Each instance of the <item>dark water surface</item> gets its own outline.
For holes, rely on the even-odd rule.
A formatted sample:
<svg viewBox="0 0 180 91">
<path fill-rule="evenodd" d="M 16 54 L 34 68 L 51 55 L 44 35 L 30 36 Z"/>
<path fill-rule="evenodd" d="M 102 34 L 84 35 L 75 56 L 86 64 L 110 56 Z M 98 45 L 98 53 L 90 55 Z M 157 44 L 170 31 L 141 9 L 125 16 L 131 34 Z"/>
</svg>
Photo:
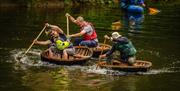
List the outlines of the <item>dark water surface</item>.
<svg viewBox="0 0 180 91">
<path fill-rule="evenodd" d="M 0 36 L 1 40 L 0 45 L 0 87 L 0 91 L 171 91 L 179 91 L 180 81 L 180 40 L 179 42 L 180 36 L 180 26 L 179 21 L 180 15 L 177 13 L 180 12 L 180 8 L 176 7 L 168 7 L 157 7 L 162 11 L 156 15 L 151 15 L 145 14 L 145 19 L 140 30 L 142 33 L 134 34 L 136 33 L 128 33 L 125 27 L 118 31 L 118 32 L 132 40 L 138 51 L 137 58 L 140 59 L 150 61 L 153 63 L 153 67 L 149 72 L 141 73 L 130 73 L 120 72 L 102 69 L 96 69 L 95 62 L 91 62 L 84 66 L 60 66 L 41 62 L 40 59 L 39 53 L 47 47 L 38 46 L 34 46 L 28 55 L 22 59 L 22 63 L 18 63 L 16 57 L 26 50 L 33 40 L 43 28 L 45 22 L 58 25 L 66 32 L 66 20 L 65 13 L 68 12 L 75 17 L 79 15 L 84 15 L 85 19 L 94 23 L 97 28 L 98 37 L 100 42 L 103 42 L 103 34 L 110 34 L 114 31 L 109 30 L 111 23 L 117 20 L 122 19 L 123 16 L 121 11 L 117 8 L 93 7 L 78 7 L 68 8 L 38 9 L 10 8 L 0 8 L 0 22 L 1 30 Z M 79 31 L 77 26 L 70 22 L 70 34 L 74 33 Z M 47 37 L 44 33 L 39 40 L 47 39 Z M 94 61 L 93 59 L 89 61 Z"/>
</svg>

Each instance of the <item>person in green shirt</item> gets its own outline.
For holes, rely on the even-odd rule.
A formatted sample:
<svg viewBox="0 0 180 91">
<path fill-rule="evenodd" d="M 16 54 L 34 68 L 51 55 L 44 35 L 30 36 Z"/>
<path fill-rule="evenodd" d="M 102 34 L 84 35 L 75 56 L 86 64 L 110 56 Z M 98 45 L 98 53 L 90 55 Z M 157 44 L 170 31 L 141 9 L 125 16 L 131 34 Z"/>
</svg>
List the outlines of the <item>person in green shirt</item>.
<svg viewBox="0 0 180 91">
<path fill-rule="evenodd" d="M 112 35 L 112 37 L 108 37 L 106 34 L 105 37 L 107 39 L 109 39 L 113 41 L 113 44 L 111 50 L 110 50 L 104 54 L 99 56 L 101 57 L 99 58 L 109 57 L 111 61 L 110 55 L 117 50 L 118 51 L 120 52 L 120 61 L 123 62 L 130 64 L 128 65 L 133 65 L 134 62 L 135 64 L 136 59 L 135 54 L 136 56 L 136 50 L 132 43 L 128 38 L 124 37 L 117 32 L 113 32 Z"/>
</svg>

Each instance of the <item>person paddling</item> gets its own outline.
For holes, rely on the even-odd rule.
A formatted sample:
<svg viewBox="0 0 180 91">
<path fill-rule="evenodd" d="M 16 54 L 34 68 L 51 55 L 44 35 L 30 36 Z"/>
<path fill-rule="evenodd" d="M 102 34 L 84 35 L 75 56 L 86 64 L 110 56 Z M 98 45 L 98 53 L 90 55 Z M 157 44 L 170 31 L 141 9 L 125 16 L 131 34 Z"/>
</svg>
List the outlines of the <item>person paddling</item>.
<svg viewBox="0 0 180 91">
<path fill-rule="evenodd" d="M 146 7 L 146 4 L 145 6 L 144 0 L 121 0 L 120 3 L 120 7 L 124 12 L 125 15 L 124 16 L 125 21 L 127 21 L 127 24 L 130 32 L 135 32 L 135 30 L 137 30 L 142 27 L 140 26 L 144 20 L 145 16 L 144 18 L 144 7 Z"/>
<path fill-rule="evenodd" d="M 135 64 L 136 59 L 135 54 L 136 56 L 136 50 L 132 43 L 128 38 L 124 37 L 117 32 L 113 32 L 112 35 L 112 37 L 110 37 L 106 35 L 104 37 L 107 39 L 109 39 L 113 41 L 113 44 L 111 50 L 110 50 L 104 54 L 99 56 L 101 57 L 100 58 L 108 57 L 108 60 L 106 61 L 111 61 L 112 57 L 111 55 L 115 50 L 116 52 L 116 50 L 120 52 L 120 61 L 123 62 L 130 64 L 128 65 L 133 65 L 134 62 Z"/>
<path fill-rule="evenodd" d="M 46 27 L 50 29 L 47 32 L 46 30 L 46 34 L 50 35 L 51 38 L 49 40 L 43 41 L 34 40 L 35 44 L 44 45 L 49 45 L 48 52 L 49 50 L 49 57 L 51 58 L 55 55 L 53 54 L 58 54 L 56 55 L 63 53 L 63 57 L 66 61 L 68 59 L 68 55 L 74 55 L 75 53 L 75 49 L 69 39 L 66 38 L 66 36 L 62 30 L 62 29 L 55 25 L 51 25 L 47 23 L 44 25 L 48 26 Z"/>
<path fill-rule="evenodd" d="M 79 33 L 74 34 L 67 36 L 70 37 L 78 37 L 83 36 L 83 40 L 82 38 L 76 38 L 74 44 L 74 46 L 81 45 L 81 46 L 96 47 L 98 45 L 98 41 L 96 32 L 92 24 L 84 20 L 85 19 L 81 16 L 77 17 L 76 19 L 73 17 L 68 13 L 66 13 L 66 16 L 69 17 L 69 18 L 71 21 L 79 26 L 81 27 L 79 28 L 81 28 Z"/>
</svg>

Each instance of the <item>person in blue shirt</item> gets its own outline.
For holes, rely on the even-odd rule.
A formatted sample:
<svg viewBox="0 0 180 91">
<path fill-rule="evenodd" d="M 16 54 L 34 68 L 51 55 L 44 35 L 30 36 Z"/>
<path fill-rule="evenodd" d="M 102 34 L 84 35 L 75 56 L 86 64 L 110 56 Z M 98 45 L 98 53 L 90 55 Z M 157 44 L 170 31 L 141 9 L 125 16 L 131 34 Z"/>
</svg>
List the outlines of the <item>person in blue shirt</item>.
<svg viewBox="0 0 180 91">
<path fill-rule="evenodd" d="M 120 52 L 120 61 L 123 62 L 130 64 L 128 65 L 133 65 L 135 63 L 136 59 L 135 54 L 136 56 L 136 50 L 132 43 L 128 38 L 124 37 L 117 32 L 113 32 L 112 35 L 112 37 L 108 37 L 106 34 L 105 37 L 107 39 L 109 39 L 113 41 L 113 44 L 111 50 L 110 50 L 104 54 L 99 56 L 101 57 L 100 58 L 108 57 L 108 60 L 106 61 L 111 61 L 112 57 L 112 55 L 111 57 L 112 53 L 116 51 L 116 50 Z"/>
<path fill-rule="evenodd" d="M 147 6 L 144 4 L 144 0 L 122 0 L 120 1 L 120 5 L 121 9 L 125 12 L 125 20 L 128 21 L 127 24 L 130 29 L 130 31 L 132 31 L 136 29 L 134 28 L 138 28 L 141 27 L 137 25 L 139 25 L 143 22 L 144 18 L 143 12 L 144 14 L 144 9 L 143 7 Z"/>
<path fill-rule="evenodd" d="M 44 33 L 48 33 L 46 34 L 50 35 L 50 39 L 45 41 L 41 41 L 35 40 L 34 41 L 35 44 L 44 45 L 49 45 L 49 50 L 48 48 L 49 53 L 49 57 L 52 58 L 54 54 L 58 54 L 57 55 L 61 53 L 63 53 L 63 57 L 66 61 L 68 59 L 68 55 L 74 55 L 75 53 L 75 49 L 69 39 L 66 38 L 66 36 L 62 30 L 62 29 L 55 25 L 51 25 L 47 23 L 44 25 L 48 26 L 46 27 L 50 29 Z"/>
<path fill-rule="evenodd" d="M 141 6 L 145 7 L 147 5 L 144 4 L 144 0 L 121 0 L 120 3 L 120 7 L 125 10 L 128 10 L 129 6 L 134 5 Z M 134 12 L 138 12 L 138 10 L 136 11 L 132 11 Z"/>
</svg>

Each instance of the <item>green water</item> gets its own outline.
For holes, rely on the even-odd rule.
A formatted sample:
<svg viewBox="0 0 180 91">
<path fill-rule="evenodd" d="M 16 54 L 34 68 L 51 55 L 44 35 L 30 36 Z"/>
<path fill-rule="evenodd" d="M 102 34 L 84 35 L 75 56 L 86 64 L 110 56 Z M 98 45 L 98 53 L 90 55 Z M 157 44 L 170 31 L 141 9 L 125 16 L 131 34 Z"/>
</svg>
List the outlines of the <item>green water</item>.
<svg viewBox="0 0 180 91">
<path fill-rule="evenodd" d="M 161 12 L 156 15 L 151 15 L 145 14 L 145 19 L 140 30 L 143 33 L 137 34 L 132 34 L 127 32 L 126 27 L 118 31 L 118 32 L 132 40 L 138 51 L 137 58 L 140 59 L 150 61 L 153 63 L 153 67 L 149 72 L 141 73 L 128 73 L 112 71 L 108 71 L 104 69 L 95 69 L 94 61 L 84 66 L 61 66 L 50 64 L 45 64 L 41 63 L 38 53 L 47 48 L 48 47 L 37 46 L 33 46 L 31 53 L 26 56 L 25 63 L 18 63 L 15 57 L 20 53 L 26 50 L 33 40 L 43 28 L 45 22 L 58 25 L 66 32 L 66 20 L 65 13 L 68 12 L 75 17 L 82 14 L 85 18 L 87 20 L 94 23 L 97 31 L 98 37 L 100 42 L 103 42 L 103 34 L 110 34 L 114 31 L 109 30 L 111 23 L 117 20 L 122 19 L 123 15 L 121 11 L 117 8 L 97 7 L 82 7 L 64 8 L 42 9 L 38 8 L 34 9 L 14 8 L 0 8 L 0 21 L 1 31 L 0 36 L 1 40 L 0 45 L 0 87 L 0 91 L 170 91 L 179 91 L 180 75 L 180 58 L 179 54 L 180 50 L 180 43 L 179 39 L 180 29 L 179 21 L 180 15 L 177 13 L 180 12 L 180 8 L 173 6 L 164 6 L 162 7 L 157 7 Z M 70 34 L 75 33 L 79 31 L 77 26 L 70 22 Z M 47 36 L 43 34 L 39 40 L 43 40 L 47 39 Z"/>
</svg>

